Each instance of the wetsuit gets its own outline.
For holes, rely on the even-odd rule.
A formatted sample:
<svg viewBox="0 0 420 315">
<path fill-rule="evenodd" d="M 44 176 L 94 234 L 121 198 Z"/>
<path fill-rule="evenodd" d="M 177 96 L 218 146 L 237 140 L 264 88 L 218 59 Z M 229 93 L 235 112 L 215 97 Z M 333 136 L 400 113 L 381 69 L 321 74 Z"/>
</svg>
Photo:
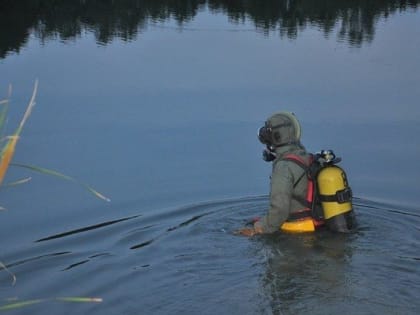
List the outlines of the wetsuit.
<svg viewBox="0 0 420 315">
<path fill-rule="evenodd" d="M 273 162 L 271 179 L 270 196 L 270 204 L 268 212 L 260 221 L 255 224 L 262 228 L 263 233 L 271 233 L 279 230 L 281 225 L 288 219 L 291 213 L 295 213 L 301 211 L 306 208 L 304 201 L 306 196 L 308 180 L 302 168 L 292 161 L 282 159 L 285 155 L 292 154 L 302 157 L 306 162 L 310 157 L 302 145 L 292 145 L 279 146 L 275 151 L 277 157 Z"/>
</svg>

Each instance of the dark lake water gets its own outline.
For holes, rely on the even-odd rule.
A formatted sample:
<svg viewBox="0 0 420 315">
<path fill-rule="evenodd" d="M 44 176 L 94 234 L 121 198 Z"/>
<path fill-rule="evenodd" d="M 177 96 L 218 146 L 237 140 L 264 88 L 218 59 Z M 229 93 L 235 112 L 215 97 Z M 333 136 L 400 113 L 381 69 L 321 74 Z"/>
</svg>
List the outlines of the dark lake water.
<svg viewBox="0 0 420 315">
<path fill-rule="evenodd" d="M 420 165 L 420 13 L 418 0 L 399 1 L 246 1 L 199 0 L 181 1 L 6 1 L 0 1 L 0 99 L 7 95 L 8 85 L 13 85 L 8 128 L 12 133 L 24 111 L 36 78 L 40 79 L 37 104 L 23 132 L 14 161 L 58 170 L 88 183 L 112 199 L 110 204 L 97 199 L 75 184 L 14 167 L 8 171 L 6 183 L 31 175 L 29 184 L 1 188 L 0 205 L 8 210 L 0 212 L 1 262 L 18 278 L 15 286 L 6 270 L 0 271 L 0 307 L 13 301 L 75 296 L 103 298 L 100 304 L 50 301 L 9 311 L 14 314 L 418 314 L 420 309 Z M 304 145 L 312 152 L 330 148 L 343 158 L 343 164 L 355 195 L 354 205 L 360 226 L 355 234 L 340 235 L 323 232 L 307 235 L 280 234 L 249 239 L 232 234 L 252 217 L 266 213 L 271 166 L 261 160 L 261 147 L 255 133 L 269 115 L 280 110 L 294 111 L 302 124 Z"/>
</svg>

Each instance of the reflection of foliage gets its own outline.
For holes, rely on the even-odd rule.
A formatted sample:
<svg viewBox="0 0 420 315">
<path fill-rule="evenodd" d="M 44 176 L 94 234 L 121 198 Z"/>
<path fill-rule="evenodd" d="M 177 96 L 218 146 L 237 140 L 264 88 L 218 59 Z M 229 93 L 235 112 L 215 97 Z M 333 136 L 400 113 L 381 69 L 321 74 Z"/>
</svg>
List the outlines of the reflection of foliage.
<svg viewBox="0 0 420 315">
<path fill-rule="evenodd" d="M 38 22 L 35 29 L 41 39 L 51 36 L 51 34 L 56 34 L 62 39 L 68 39 L 80 35 L 83 29 L 87 29 L 95 33 L 98 42 L 105 44 L 109 42 L 115 37 L 128 41 L 134 39 L 138 34 L 138 30 L 145 28 L 146 24 L 149 20 L 154 21 L 162 21 L 173 18 L 180 23 L 190 20 L 197 12 L 198 3 L 203 1 L 168 1 L 156 0 L 152 1 L 130 0 L 121 0 L 117 1 L 107 0 L 93 0 L 85 1 L 63 0 L 58 3 L 44 0 L 46 8 L 38 11 Z M 47 8 L 53 5 L 53 10 Z"/>
<path fill-rule="evenodd" d="M 57 38 L 64 40 L 76 38 L 81 35 L 82 31 L 86 30 L 94 33 L 99 44 L 106 44 L 116 38 L 128 41 L 135 39 L 139 31 L 146 27 L 147 22 L 151 21 L 155 22 L 173 19 L 181 24 L 190 20 L 197 14 L 199 6 L 204 4 L 205 0 L 117 0 L 62 0 L 58 1 L 44 0 L 0 0 L 0 58 L 4 58 L 9 51 L 19 52 L 21 46 L 25 44 L 32 31 L 42 40 L 50 38 Z"/>
<path fill-rule="evenodd" d="M 348 40 L 351 45 L 360 45 L 364 41 L 369 41 L 373 39 L 374 31 L 374 24 L 380 16 L 386 17 L 398 10 L 405 10 L 410 7 L 416 9 L 420 1 L 418 0 L 384 0 L 380 1 L 376 0 L 327 0 L 323 1 L 305 0 L 267 0 L 263 1 L 255 0 L 230 1 L 222 0 L 210 0 L 209 3 L 211 9 L 225 12 L 232 21 L 238 22 L 248 19 L 253 21 L 257 28 L 262 30 L 266 33 L 279 30 L 280 35 L 292 38 L 296 38 L 299 30 L 303 29 L 308 25 L 313 25 L 324 31 L 327 36 L 331 32 L 337 23 L 340 23 L 339 39 Z"/>
<path fill-rule="evenodd" d="M 25 44 L 32 31 L 42 40 L 55 37 L 65 40 L 76 38 L 85 30 L 93 32 L 99 44 L 106 44 L 116 38 L 128 41 L 135 39 L 149 22 L 162 22 L 173 18 L 179 25 L 190 21 L 207 5 L 211 11 L 226 13 L 231 21 L 236 23 L 247 20 L 252 21 L 258 29 L 266 34 L 273 31 L 279 31 L 280 35 L 295 39 L 300 30 L 309 25 L 314 25 L 321 29 L 328 35 L 336 25 L 340 24 L 339 37 L 353 45 L 359 45 L 363 42 L 373 40 L 375 22 L 381 16 L 386 17 L 395 12 L 417 7 L 420 0 L 326 0 L 322 1 L 308 0 L 201 0 L 63 0 L 56 1 L 45 0 L 0 0 L 0 58 L 4 58 L 9 51 L 19 52 L 21 46 Z"/>
</svg>

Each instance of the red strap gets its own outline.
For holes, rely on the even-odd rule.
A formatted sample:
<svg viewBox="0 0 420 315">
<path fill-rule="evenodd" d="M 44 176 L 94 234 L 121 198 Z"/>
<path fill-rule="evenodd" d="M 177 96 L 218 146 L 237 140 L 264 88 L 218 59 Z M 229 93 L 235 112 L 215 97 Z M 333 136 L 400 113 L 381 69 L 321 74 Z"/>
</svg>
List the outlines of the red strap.
<svg viewBox="0 0 420 315">
<path fill-rule="evenodd" d="M 312 163 L 313 159 L 313 155 L 311 154 L 308 162 L 304 162 L 306 161 L 301 157 L 297 155 L 293 154 L 287 154 L 282 158 L 286 160 L 290 160 L 294 161 L 299 164 L 304 168 L 308 168 L 311 163 Z M 313 200 L 314 196 L 314 185 L 313 180 L 311 177 L 308 181 L 306 199 L 309 204 L 311 204 Z"/>
<path fill-rule="evenodd" d="M 308 164 L 304 159 L 297 155 L 293 154 L 288 154 L 286 155 L 282 158 L 287 160 L 287 159 L 295 161 L 305 166 L 308 166 Z M 311 162 L 310 160 L 309 163 Z"/>
</svg>

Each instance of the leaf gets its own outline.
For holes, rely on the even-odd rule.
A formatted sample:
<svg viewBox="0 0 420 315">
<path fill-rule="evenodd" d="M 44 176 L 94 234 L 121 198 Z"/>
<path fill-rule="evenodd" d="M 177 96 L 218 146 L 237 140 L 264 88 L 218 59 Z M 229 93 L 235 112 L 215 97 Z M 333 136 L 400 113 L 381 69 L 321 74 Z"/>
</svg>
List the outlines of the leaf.
<svg viewBox="0 0 420 315">
<path fill-rule="evenodd" d="M 7 98 L 3 100 L 0 101 L 0 107 L 1 105 L 0 112 L 0 136 L 3 136 L 3 132 L 5 128 L 5 125 L 7 120 L 7 116 L 9 105 L 9 99 L 11 98 L 12 92 L 12 85 L 9 85 L 8 94 Z"/>
<path fill-rule="evenodd" d="M 67 302 L 82 303 L 100 303 L 103 301 L 102 298 L 82 297 L 58 297 L 60 298 L 44 299 L 35 299 L 23 301 L 19 301 L 11 303 L 6 304 L 2 306 L 0 306 L 0 312 L 2 311 L 6 311 L 24 307 L 44 302 L 56 300 L 55 301 Z"/>
<path fill-rule="evenodd" d="M 0 167 L 0 186 L 3 181 L 3 180 L 14 154 L 16 145 L 17 144 L 18 136 L 14 135 L 16 136 L 11 136 L 9 140 L 5 146 L 1 154 Z"/>
<path fill-rule="evenodd" d="M 86 303 L 100 303 L 104 300 L 101 298 L 83 297 L 59 297 L 61 298 L 56 298 L 56 300 L 61 301 L 69 302 Z"/>
<path fill-rule="evenodd" d="M 37 166 L 29 165 L 24 164 L 12 163 L 13 166 L 16 166 L 29 169 L 33 171 L 41 173 L 46 175 L 50 175 L 59 178 L 76 183 L 82 186 L 91 193 L 100 199 L 101 199 L 108 202 L 112 201 L 110 199 L 94 189 L 90 186 L 75 179 L 67 175 L 66 175 L 54 170 L 43 168 Z"/>
<path fill-rule="evenodd" d="M 33 299 L 35 300 L 30 300 L 19 302 L 11 303 L 0 306 L 0 311 L 5 311 L 20 308 L 30 305 L 31 305 L 43 302 L 45 300 L 37 299 Z"/>
<path fill-rule="evenodd" d="M 34 106 L 35 106 L 35 99 L 37 94 L 38 86 L 38 80 L 36 80 L 34 85 L 34 89 L 30 100 L 27 108 L 21 122 L 20 123 L 15 133 L 15 135 L 19 136 L 23 128 L 23 127 L 30 115 Z"/>
<path fill-rule="evenodd" d="M 110 203 L 111 199 L 105 196 L 99 192 L 87 185 L 82 183 L 78 183 L 82 185 L 89 191 L 98 198 L 103 200 Z"/>
<path fill-rule="evenodd" d="M 7 117 L 8 107 L 9 102 L 7 99 L 5 100 L 0 101 L 0 135 L 3 136 L 3 131 L 5 127 Z"/>
<path fill-rule="evenodd" d="M 7 171 L 14 154 L 16 145 L 19 138 L 19 136 L 23 129 L 25 123 L 29 117 L 35 104 L 35 100 L 37 92 L 38 86 L 38 79 L 35 82 L 33 93 L 27 108 L 23 117 L 18 127 L 13 135 L 9 137 L 9 139 L 1 153 L 0 160 L 0 186 L 3 181 L 5 175 Z"/>
<path fill-rule="evenodd" d="M 76 180 L 71 177 L 54 170 L 40 167 L 32 165 L 16 163 L 13 163 L 10 165 L 20 167 L 32 170 L 33 171 L 44 174 L 44 175 L 48 175 L 60 178 L 66 180 L 70 181 L 74 181 Z"/>
<path fill-rule="evenodd" d="M 22 184 L 29 182 L 32 178 L 31 177 L 27 177 L 10 183 L 5 184 L 2 186 L 9 187 L 10 187 Z"/>
<path fill-rule="evenodd" d="M 11 277 L 12 279 L 12 286 L 14 286 L 16 282 L 16 277 L 1 261 L 0 263 L 0 268 L 4 269 Z"/>
</svg>

